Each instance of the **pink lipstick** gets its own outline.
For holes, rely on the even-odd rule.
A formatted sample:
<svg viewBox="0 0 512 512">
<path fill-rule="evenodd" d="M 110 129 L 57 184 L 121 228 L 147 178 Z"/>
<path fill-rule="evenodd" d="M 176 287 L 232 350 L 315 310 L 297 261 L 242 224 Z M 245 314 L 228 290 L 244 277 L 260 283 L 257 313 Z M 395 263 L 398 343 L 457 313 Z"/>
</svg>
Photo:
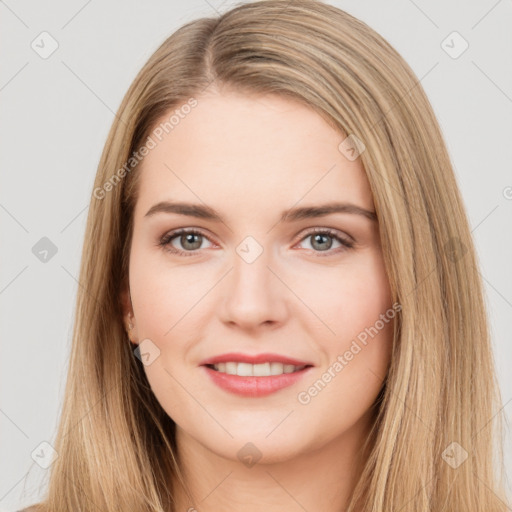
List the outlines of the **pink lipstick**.
<svg viewBox="0 0 512 512">
<path fill-rule="evenodd" d="M 216 385 L 229 392 L 243 396 L 252 397 L 259 397 L 268 395 L 299 382 L 313 366 L 310 362 L 271 353 L 252 355 L 237 353 L 227 353 L 207 359 L 201 362 L 201 366 Z"/>
</svg>

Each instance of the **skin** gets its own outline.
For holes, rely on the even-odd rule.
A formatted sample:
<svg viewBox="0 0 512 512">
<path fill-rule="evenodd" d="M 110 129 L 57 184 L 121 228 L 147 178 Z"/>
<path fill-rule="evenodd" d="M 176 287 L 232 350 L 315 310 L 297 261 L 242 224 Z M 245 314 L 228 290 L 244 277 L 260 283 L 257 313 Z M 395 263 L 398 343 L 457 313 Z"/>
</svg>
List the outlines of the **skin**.
<svg viewBox="0 0 512 512">
<path fill-rule="evenodd" d="M 351 161 L 337 148 L 345 137 L 312 110 L 292 100 L 273 95 L 251 96 L 225 90 L 198 97 L 198 105 L 144 158 L 138 199 L 135 208 L 129 271 L 129 288 L 122 296 L 126 324 L 131 321 L 130 339 L 134 345 L 148 338 L 161 353 L 145 370 L 155 397 L 177 425 L 178 452 L 192 498 L 177 488 L 177 510 L 219 511 L 343 511 L 365 459 L 360 449 L 373 422 L 372 408 L 389 365 L 392 342 L 392 321 L 386 324 L 321 391 L 306 404 L 298 401 L 298 394 L 308 389 L 351 345 L 352 341 L 391 307 L 390 291 L 382 256 L 377 222 L 355 213 L 338 213 L 290 222 L 280 222 L 281 211 L 297 206 L 316 206 L 333 201 L 348 202 L 374 212 L 373 198 L 360 158 Z M 231 394 L 213 384 L 200 364 L 203 359 L 228 352 L 256 353 L 271 352 L 314 363 L 314 368 L 298 383 L 265 397 L 243 397 Z M 220 212 L 225 223 L 172 213 L 144 216 L 154 204 L 167 200 L 205 204 Z M 263 248 L 262 254 L 249 265 L 235 250 L 249 234 Z M 157 245 L 172 229 L 197 227 L 205 236 L 189 239 L 176 236 L 167 248 Z M 250 441 L 262 454 L 256 465 L 248 468 L 236 454 Z M 318 241 L 307 231 L 313 228 L 331 228 L 343 240 L 355 239 L 353 248 L 345 248 L 334 236 Z M 171 253 L 168 247 L 190 252 L 184 256 Z"/>
</svg>

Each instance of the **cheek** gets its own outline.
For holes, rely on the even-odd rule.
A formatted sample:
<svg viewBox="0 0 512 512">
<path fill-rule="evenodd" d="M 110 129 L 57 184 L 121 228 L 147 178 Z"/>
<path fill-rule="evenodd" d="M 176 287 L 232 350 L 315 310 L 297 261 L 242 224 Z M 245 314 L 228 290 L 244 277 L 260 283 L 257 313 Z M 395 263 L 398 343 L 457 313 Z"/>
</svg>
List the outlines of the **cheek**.
<svg viewBox="0 0 512 512">
<path fill-rule="evenodd" d="M 193 315 L 194 305 L 198 303 L 208 289 L 206 276 L 193 271 L 193 265 L 180 267 L 173 265 L 163 250 L 149 252 L 135 247 L 130 258 L 130 285 L 132 300 L 137 317 L 137 328 L 139 337 L 153 339 L 160 344 L 164 344 L 172 338 L 176 339 L 176 332 L 186 327 Z M 178 338 L 183 340 L 183 335 Z"/>
<path fill-rule="evenodd" d="M 202 391 L 190 377 L 194 369 L 189 360 L 190 349 L 197 338 L 197 314 L 201 309 L 201 299 L 209 288 L 205 286 L 205 280 L 190 271 L 186 271 L 187 267 L 173 268 L 161 258 L 158 265 L 143 263 L 134 258 L 134 266 L 130 278 L 132 297 L 137 316 L 137 332 L 140 339 L 150 339 L 158 348 L 159 356 L 150 364 L 143 367 L 153 393 L 167 414 L 179 425 L 186 424 L 190 418 L 203 418 L 204 412 L 198 404 L 203 402 Z"/>
<path fill-rule="evenodd" d="M 174 418 L 177 410 L 179 416 L 198 413 L 185 389 L 200 398 L 202 389 L 196 389 L 195 383 L 190 381 L 190 372 L 196 369 L 190 358 L 190 350 L 197 341 L 198 325 L 207 322 L 208 304 L 213 299 L 206 294 L 215 282 L 209 269 L 203 268 L 203 272 L 198 272 L 195 265 L 174 266 L 164 254 L 158 255 L 134 248 L 130 260 L 130 287 L 134 309 L 136 313 L 137 333 L 140 340 L 148 339 L 153 342 L 159 355 L 152 363 L 144 367 L 150 385 L 158 400 L 170 416 Z"/>
<path fill-rule="evenodd" d="M 302 328 L 309 329 L 324 355 L 322 367 L 313 382 L 305 383 L 303 390 L 307 395 L 304 401 L 316 402 L 309 410 L 329 408 L 333 403 L 337 403 L 345 415 L 348 410 L 356 417 L 372 404 L 380 389 L 390 361 L 393 341 L 393 323 L 397 312 L 392 308 L 389 284 L 381 256 L 377 251 L 367 254 L 352 265 L 341 266 L 324 273 L 316 273 L 314 278 L 304 281 L 303 294 L 308 296 L 308 304 L 323 322 L 314 331 L 305 320 Z M 313 386 L 309 395 L 308 386 Z"/>
<path fill-rule="evenodd" d="M 317 444 L 335 437 L 341 432 L 347 431 L 369 412 L 381 389 L 391 360 L 393 340 L 393 323 L 397 313 L 392 309 L 381 309 L 379 300 L 372 303 L 366 301 L 367 309 L 359 307 L 352 317 L 346 316 L 336 324 L 337 334 L 336 340 L 324 344 L 325 363 L 311 379 L 304 383 L 296 397 L 299 408 L 297 418 L 301 418 L 303 429 L 309 420 L 305 418 L 323 418 L 322 431 L 317 433 Z M 378 315 L 387 313 L 383 321 Z"/>
<path fill-rule="evenodd" d="M 318 324 L 316 339 L 320 334 L 329 349 L 340 350 L 354 338 L 375 324 L 381 316 L 391 309 L 391 297 L 388 279 L 380 255 L 376 252 L 370 251 L 345 264 L 334 267 L 319 267 L 314 274 L 310 270 L 300 273 L 305 277 L 296 283 L 294 291 L 304 301 L 311 313 L 303 316 L 304 328 L 308 323 L 310 332 L 312 328 L 312 320 Z"/>
</svg>

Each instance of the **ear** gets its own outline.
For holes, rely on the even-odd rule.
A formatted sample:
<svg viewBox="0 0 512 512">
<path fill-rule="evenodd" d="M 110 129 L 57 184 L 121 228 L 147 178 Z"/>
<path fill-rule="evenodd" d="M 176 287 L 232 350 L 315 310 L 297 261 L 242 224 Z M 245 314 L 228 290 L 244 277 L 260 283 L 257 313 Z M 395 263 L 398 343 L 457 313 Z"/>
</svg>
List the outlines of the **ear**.
<svg viewBox="0 0 512 512">
<path fill-rule="evenodd" d="M 122 287 L 120 297 L 122 310 L 123 320 L 123 324 L 126 331 L 130 340 L 133 344 L 138 345 L 137 328 L 132 307 L 130 294 L 129 287 L 127 282 L 125 282 Z M 130 330 L 130 323 L 133 326 Z"/>
</svg>

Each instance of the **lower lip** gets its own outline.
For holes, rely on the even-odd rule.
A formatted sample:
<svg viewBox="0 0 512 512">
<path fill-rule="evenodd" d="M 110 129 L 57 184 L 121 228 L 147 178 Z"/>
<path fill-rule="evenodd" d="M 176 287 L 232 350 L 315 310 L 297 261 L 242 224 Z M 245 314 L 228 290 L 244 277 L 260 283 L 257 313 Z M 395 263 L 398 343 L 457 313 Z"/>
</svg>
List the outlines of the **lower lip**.
<svg viewBox="0 0 512 512">
<path fill-rule="evenodd" d="M 236 394 L 249 397 L 259 397 L 268 395 L 295 384 L 303 378 L 305 374 L 313 367 L 308 367 L 296 372 L 272 376 L 265 376 L 261 377 L 231 375 L 217 371 L 207 366 L 202 366 L 215 384 L 226 391 Z"/>
</svg>

